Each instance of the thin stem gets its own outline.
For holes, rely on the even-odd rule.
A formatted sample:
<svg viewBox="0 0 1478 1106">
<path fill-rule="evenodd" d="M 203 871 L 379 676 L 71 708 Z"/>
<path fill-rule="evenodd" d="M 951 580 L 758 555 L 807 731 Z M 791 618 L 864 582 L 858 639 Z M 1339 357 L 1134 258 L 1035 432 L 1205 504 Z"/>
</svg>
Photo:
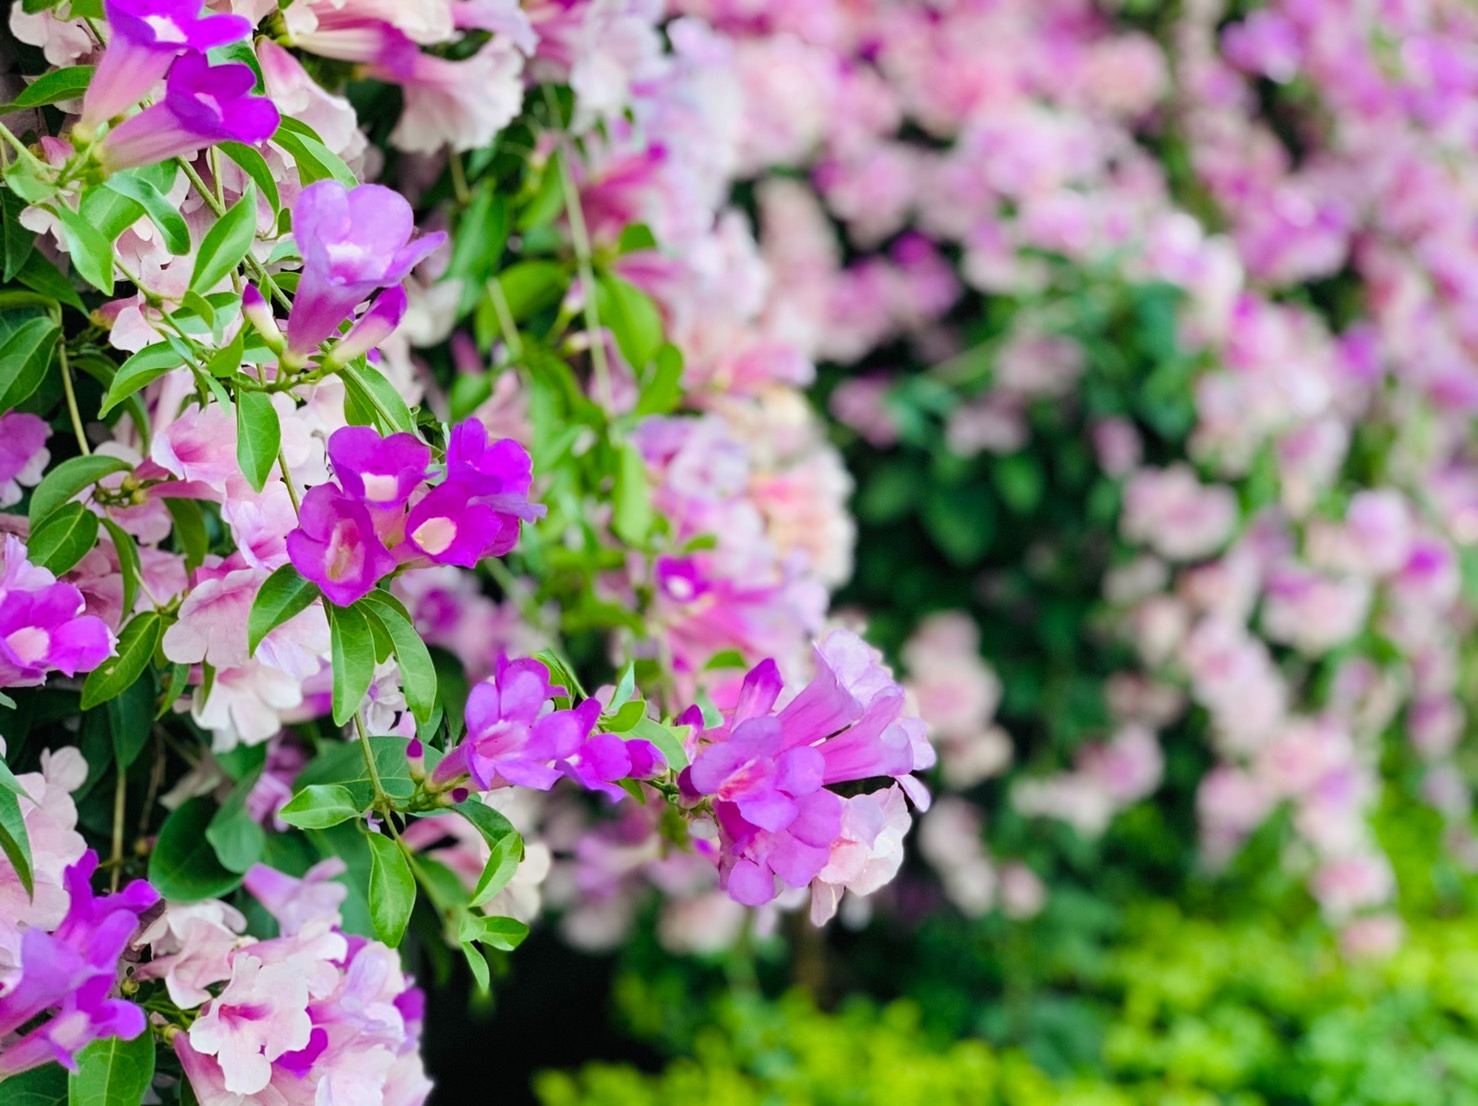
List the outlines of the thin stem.
<svg viewBox="0 0 1478 1106">
<path fill-rule="evenodd" d="M 83 455 L 88 455 L 92 452 L 87 442 L 75 394 L 65 343 L 59 343 L 57 347 L 65 396 L 70 418 L 80 450 Z"/>
<path fill-rule="evenodd" d="M 599 401 L 606 412 L 611 412 L 614 405 L 610 374 L 596 301 L 597 289 L 592 262 L 592 248 L 583 214 L 566 155 L 561 151 L 554 155 L 558 161 L 562 189 L 583 292 L 583 312 L 590 339 L 590 351 Z"/>
<path fill-rule="evenodd" d="M 464 207 L 470 203 L 471 197 L 465 171 L 460 155 L 453 153 L 449 159 L 449 167 L 452 186 L 457 200 Z"/>
<path fill-rule="evenodd" d="M 374 808 L 386 814 L 387 824 L 389 824 L 389 797 L 384 790 L 362 718 L 361 713 L 357 711 L 352 718 L 360 743 L 362 752 L 375 797 Z"/>
<path fill-rule="evenodd" d="M 4 125 L 0 123 L 0 138 L 12 147 L 22 159 L 30 163 L 32 167 L 38 170 L 48 170 L 47 166 L 42 162 Z"/>
<path fill-rule="evenodd" d="M 511 315 L 511 310 L 500 282 L 495 278 L 490 278 L 486 281 L 485 289 L 493 305 L 504 341 L 515 360 L 522 360 L 523 348 L 516 324 Z"/>
<path fill-rule="evenodd" d="M 110 891 L 117 892 L 120 880 L 123 851 L 124 819 L 126 800 L 127 777 L 120 764 L 117 768 L 112 825 L 112 843 L 110 859 L 111 870 L 110 877 Z"/>
<path fill-rule="evenodd" d="M 194 168 L 185 158 L 180 158 L 176 161 L 192 185 L 217 217 L 224 216 L 226 209 L 224 202 L 216 196 Z M 244 260 L 247 267 L 262 286 L 263 291 L 284 309 L 291 310 L 291 302 L 276 285 L 272 277 L 261 263 L 249 254 Z"/>
</svg>

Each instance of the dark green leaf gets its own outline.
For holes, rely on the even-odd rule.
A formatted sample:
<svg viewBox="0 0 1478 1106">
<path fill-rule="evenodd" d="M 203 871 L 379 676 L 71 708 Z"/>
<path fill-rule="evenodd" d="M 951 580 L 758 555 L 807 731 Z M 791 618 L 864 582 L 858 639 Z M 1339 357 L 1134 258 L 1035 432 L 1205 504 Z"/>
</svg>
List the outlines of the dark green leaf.
<svg viewBox="0 0 1478 1106">
<path fill-rule="evenodd" d="M 557 303 L 564 294 L 569 284 L 569 274 L 564 265 L 553 261 L 536 259 L 519 262 L 502 271 L 496 278 L 506 303 L 510 317 L 516 322 L 522 322 L 537 311 Z"/>
<path fill-rule="evenodd" d="M 332 715 L 336 725 L 344 725 L 352 718 L 365 698 L 373 678 L 375 666 L 375 649 L 364 614 L 355 607 L 341 607 L 326 602 L 331 632 L 331 666 L 333 674 L 332 701 Z"/>
<path fill-rule="evenodd" d="M 88 65 L 61 68 L 45 74 L 25 88 L 8 106 L 5 111 L 37 107 L 80 98 L 87 88 L 92 78 L 95 67 Z"/>
<path fill-rule="evenodd" d="M 191 902 L 223 896 L 240 884 L 241 876 L 226 869 L 220 862 L 205 833 L 215 813 L 215 805 L 208 797 L 198 797 L 188 801 L 170 814 L 161 828 L 148 867 L 148 880 L 164 899 L 181 902 Z"/>
<path fill-rule="evenodd" d="M 267 392 L 239 391 L 236 400 L 237 428 L 238 435 L 237 456 L 240 467 L 254 491 L 261 493 L 276 461 L 281 439 L 281 428 L 277 412 Z"/>
<path fill-rule="evenodd" d="M 463 941 L 473 941 L 499 950 L 512 951 L 522 944 L 529 934 L 528 926 L 511 918 L 487 918 L 469 915 L 463 921 L 459 937 Z"/>
<path fill-rule="evenodd" d="M 6 1078 L 3 1088 L 6 1106 L 68 1106 L 68 1071 L 56 1064 L 49 1064 Z"/>
<path fill-rule="evenodd" d="M 199 248 L 189 286 L 192 291 L 203 293 L 212 289 L 240 265 L 247 254 L 256 235 L 257 223 L 257 195 L 254 185 L 248 185 L 246 192 L 206 233 Z"/>
<path fill-rule="evenodd" d="M 174 535 L 184 556 L 187 570 L 192 570 L 202 564 L 209 551 L 209 541 L 201 508 L 196 501 L 187 498 L 167 497 L 163 501 L 172 519 Z"/>
<path fill-rule="evenodd" d="M 9 790 L 0 790 L 0 849 L 13 867 L 28 897 L 34 894 L 31 847 L 28 834 L 16 794 Z"/>
<path fill-rule="evenodd" d="M 36 564 L 60 575 L 70 570 L 96 545 L 99 526 L 98 518 L 81 503 L 70 503 L 52 513 L 42 525 L 31 533 L 28 543 L 29 558 Z"/>
<path fill-rule="evenodd" d="M 218 379 L 230 379 L 237 374 L 243 362 L 245 347 L 243 330 L 229 343 L 214 352 L 206 362 L 205 368 L 210 375 Z"/>
<path fill-rule="evenodd" d="M 10 410 L 22 403 L 34 393 L 43 380 L 52 361 L 59 330 L 50 319 L 38 318 L 27 321 L 10 334 L 0 346 L 0 410 Z"/>
<path fill-rule="evenodd" d="M 358 810 L 367 810 L 374 801 L 374 793 L 360 741 L 321 744 L 317 755 L 295 780 L 298 789 L 320 784 L 340 784 L 349 791 Z M 371 736 L 369 742 L 383 790 L 395 801 L 408 800 L 416 790 L 406 753 L 410 740 L 404 738 Z M 440 751 L 427 745 L 424 749 L 426 771 L 433 770 L 442 757 Z"/>
<path fill-rule="evenodd" d="M 278 567 L 263 583 L 254 601 L 248 617 L 248 638 L 249 650 L 253 655 L 261 641 L 274 629 L 307 608 L 321 594 L 317 585 L 303 578 L 291 564 Z"/>
<path fill-rule="evenodd" d="M 73 457 L 63 462 L 50 471 L 33 492 L 28 511 L 31 527 L 37 527 L 56 511 L 105 476 L 130 469 L 130 465 L 120 458 L 99 454 Z"/>
<path fill-rule="evenodd" d="M 399 947 L 416 900 L 416 883 L 402 846 L 387 836 L 371 833 L 368 837 L 372 861 L 369 888 L 369 909 L 376 936 L 386 945 L 392 948 Z"/>
<path fill-rule="evenodd" d="M 150 663 L 162 632 L 162 619 L 155 611 L 144 611 L 132 619 L 119 636 L 116 655 L 105 661 L 88 675 L 83 685 L 81 707 L 86 710 L 113 698 L 134 684 Z"/>
<path fill-rule="evenodd" d="M 237 782 L 229 798 L 215 813 L 206 829 L 206 835 L 222 866 L 230 871 L 244 874 L 261 859 L 265 848 L 266 834 L 261 825 L 248 813 L 246 802 L 262 771 L 260 766 Z"/>
<path fill-rule="evenodd" d="M 9 190 L 2 190 L 0 194 L 0 216 L 3 220 L 3 268 L 0 272 L 0 278 L 7 283 L 16 278 L 31 256 L 34 249 L 35 235 L 21 224 L 20 216 L 27 206 L 21 198 Z"/>
<path fill-rule="evenodd" d="M 156 1052 L 153 1035 L 148 1029 L 130 1041 L 112 1036 L 91 1042 L 77 1054 L 77 1071 L 68 1076 L 69 1106 L 139 1106 L 149 1091 L 154 1077 Z"/>
<path fill-rule="evenodd" d="M 69 279 L 39 251 L 35 251 L 25 260 L 16 276 L 16 280 L 27 288 L 86 313 L 87 308 Z"/>
<path fill-rule="evenodd" d="M 391 593 L 375 590 L 365 596 L 361 603 L 369 609 L 367 613 L 381 626 L 391 639 L 402 676 L 402 688 L 413 715 L 422 725 L 429 721 L 435 708 L 437 695 L 437 673 L 428 650 L 402 604 Z"/>
<path fill-rule="evenodd" d="M 142 572 L 140 555 L 134 538 L 111 520 L 105 517 L 100 520 L 112 540 L 120 567 L 120 575 L 122 583 L 122 613 L 125 618 L 134 612 Z"/>
<path fill-rule="evenodd" d="M 152 728 L 154 708 L 154 688 L 152 679 L 146 678 L 134 682 L 119 695 L 109 700 L 105 706 L 115 765 L 124 771 L 136 760 L 147 743 Z"/>
<path fill-rule="evenodd" d="M 317 784 L 304 787 L 280 810 L 278 816 L 285 822 L 303 829 L 323 829 L 360 816 L 364 810 L 347 787 L 337 784 Z"/>
<path fill-rule="evenodd" d="M 492 274 L 503 251 L 507 236 L 508 219 L 505 200 L 489 179 L 478 191 L 459 222 L 446 275 L 464 282 L 461 311 L 468 310 L 482 290 L 484 281 Z"/>
</svg>

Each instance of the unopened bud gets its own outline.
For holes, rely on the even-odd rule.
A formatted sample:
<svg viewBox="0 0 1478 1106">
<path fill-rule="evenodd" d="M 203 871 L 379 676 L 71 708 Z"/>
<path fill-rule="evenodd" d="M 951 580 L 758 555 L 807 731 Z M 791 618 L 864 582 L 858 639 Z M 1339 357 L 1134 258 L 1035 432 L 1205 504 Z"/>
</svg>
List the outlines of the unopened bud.
<svg viewBox="0 0 1478 1106">
<path fill-rule="evenodd" d="M 395 331 L 404 316 L 407 306 L 407 295 L 402 287 L 393 287 L 382 292 L 350 330 L 329 352 L 325 358 L 325 363 L 334 366 L 342 366 L 376 348 Z"/>
<path fill-rule="evenodd" d="M 263 296 L 253 285 L 246 284 L 242 294 L 242 311 L 246 319 L 261 336 L 272 351 L 280 354 L 286 346 L 286 340 L 278 326 L 270 306 Z"/>
</svg>

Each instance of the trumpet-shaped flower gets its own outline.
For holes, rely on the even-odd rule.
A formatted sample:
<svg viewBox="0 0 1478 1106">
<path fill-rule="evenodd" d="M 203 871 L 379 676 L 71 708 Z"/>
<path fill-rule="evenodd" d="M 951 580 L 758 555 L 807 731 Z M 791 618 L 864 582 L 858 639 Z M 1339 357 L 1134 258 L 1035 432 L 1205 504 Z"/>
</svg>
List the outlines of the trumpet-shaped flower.
<svg viewBox="0 0 1478 1106">
<path fill-rule="evenodd" d="M 288 321 L 289 348 L 297 355 L 306 355 L 351 316 L 357 306 L 377 290 L 399 284 L 418 263 L 440 246 L 447 236 L 439 231 L 413 240 L 414 226 L 410 204 L 391 188 L 366 184 L 349 190 L 335 180 L 323 180 L 304 189 L 293 208 L 294 233 L 304 260 L 302 274 Z"/>
<path fill-rule="evenodd" d="M 300 514 L 300 526 L 287 536 L 287 550 L 292 563 L 304 577 L 316 583 L 328 600 L 340 606 L 349 606 L 373 589 L 377 582 L 396 567 L 396 559 L 385 547 L 377 533 L 369 511 L 360 500 L 346 495 L 333 485 L 317 485 L 303 497 Z"/>
<path fill-rule="evenodd" d="M 99 149 L 100 160 L 110 172 L 191 155 L 216 143 L 229 140 L 253 145 L 270 137 L 277 129 L 281 115 L 269 99 L 251 95 L 256 79 L 251 67 L 237 62 L 212 67 L 203 53 L 192 51 L 181 55 L 168 70 L 165 99 L 110 129 Z"/>
<path fill-rule="evenodd" d="M 105 0 L 104 11 L 112 36 L 96 68 L 83 101 L 83 126 L 95 128 L 139 102 L 169 70 L 171 62 L 184 50 L 202 52 L 246 38 L 251 32 L 251 22 L 239 15 L 202 14 L 201 0 Z"/>
</svg>

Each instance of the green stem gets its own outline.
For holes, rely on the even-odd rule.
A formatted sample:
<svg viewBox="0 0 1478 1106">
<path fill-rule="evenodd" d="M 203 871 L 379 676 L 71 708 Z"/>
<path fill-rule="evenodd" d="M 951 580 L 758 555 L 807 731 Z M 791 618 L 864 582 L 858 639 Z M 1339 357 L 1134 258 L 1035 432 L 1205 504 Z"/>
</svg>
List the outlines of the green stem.
<svg viewBox="0 0 1478 1106">
<path fill-rule="evenodd" d="M 523 348 L 516 324 L 512 317 L 510 308 L 500 282 L 494 277 L 486 280 L 485 289 L 493 305 L 504 341 L 515 360 L 522 360 Z"/>
<path fill-rule="evenodd" d="M 116 893 L 119 886 L 123 853 L 124 820 L 126 800 L 127 777 L 121 765 L 117 765 L 112 827 L 110 890 Z"/>
<path fill-rule="evenodd" d="M 391 806 L 388 794 L 384 791 L 368 736 L 363 722 L 361 713 L 357 711 L 353 717 L 354 726 L 359 739 L 363 756 L 374 794 L 373 808 L 385 814 L 388 825 Z"/>
<path fill-rule="evenodd" d="M 596 300 L 597 288 L 592 262 L 592 248 L 579 199 L 565 153 L 561 151 L 554 155 L 558 163 L 564 200 L 584 296 L 584 318 L 590 341 L 590 352 L 599 402 L 608 414 L 614 407 L 610 374 Z"/>
<path fill-rule="evenodd" d="M 83 455 L 89 455 L 91 451 L 86 439 L 73 384 L 65 343 L 59 343 L 57 347 L 65 396 L 70 418 L 80 450 Z"/>
</svg>

